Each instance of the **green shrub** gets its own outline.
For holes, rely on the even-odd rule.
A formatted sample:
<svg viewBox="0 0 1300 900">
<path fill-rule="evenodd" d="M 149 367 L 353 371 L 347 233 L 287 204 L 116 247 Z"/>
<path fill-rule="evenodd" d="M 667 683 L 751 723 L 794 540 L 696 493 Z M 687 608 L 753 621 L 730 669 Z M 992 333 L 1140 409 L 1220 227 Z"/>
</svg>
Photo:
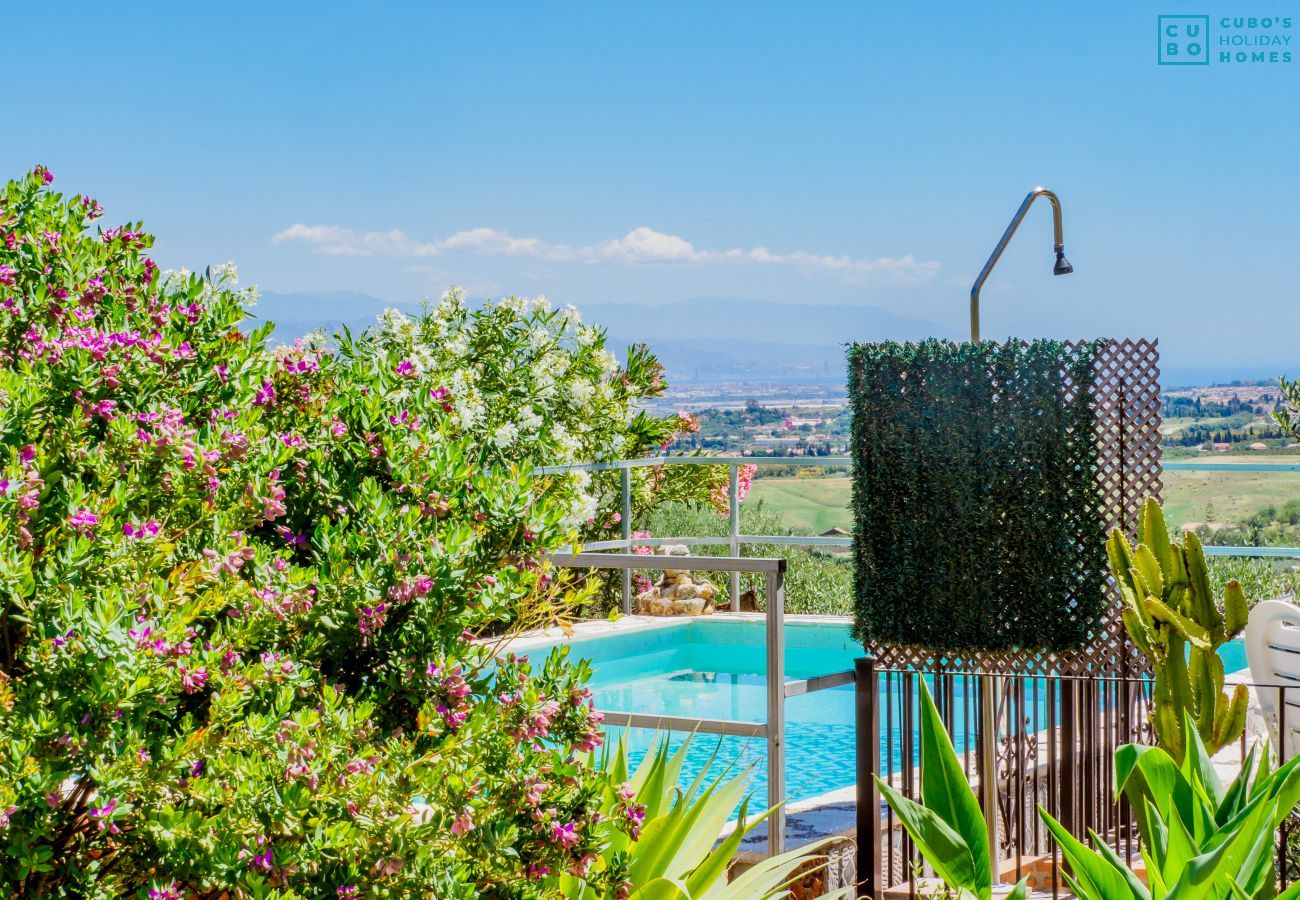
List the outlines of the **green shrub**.
<svg viewBox="0 0 1300 900">
<path fill-rule="evenodd" d="M 1103 506 L 1096 481 L 1097 451 L 1092 382 L 1093 346 L 1047 341 L 961 344 L 932 340 L 911 344 L 854 344 L 849 351 L 849 396 L 853 411 L 852 443 L 855 588 L 855 638 L 947 650 L 1061 650 L 1081 647 L 1101 620 L 1105 572 Z"/>
<path fill-rule="evenodd" d="M 197 275 L 161 273 L 146 253 L 153 240 L 135 224 L 92 232 L 99 204 L 50 192 L 48 171 L 38 169 L 0 195 L 0 895 L 78 897 L 458 897 L 553 894 L 563 872 L 583 872 L 629 820 L 597 815 L 607 780 L 582 762 L 602 739 L 579 665 L 493 659 L 496 635 L 552 620 L 583 598 L 544 562 L 544 553 L 581 534 L 609 534 L 613 504 L 607 480 L 578 475 L 531 478 L 533 465 L 641 454 L 668 439 L 673 426 L 633 411 L 662 388 L 657 362 L 641 348 L 619 367 L 599 331 L 540 301 L 507 300 L 471 311 L 455 293 L 414 319 L 389 311 L 379 328 L 331 347 L 315 337 L 284 348 L 267 346 L 268 326 L 246 332 L 251 291 L 237 291 L 229 268 Z"/>
</svg>

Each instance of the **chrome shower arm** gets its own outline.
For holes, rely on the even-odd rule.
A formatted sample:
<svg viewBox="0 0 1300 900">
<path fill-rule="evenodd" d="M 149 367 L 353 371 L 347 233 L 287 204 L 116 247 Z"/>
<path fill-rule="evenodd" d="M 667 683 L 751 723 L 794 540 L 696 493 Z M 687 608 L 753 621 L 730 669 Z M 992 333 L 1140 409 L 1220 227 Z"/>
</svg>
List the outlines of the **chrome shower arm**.
<svg viewBox="0 0 1300 900">
<path fill-rule="evenodd" d="M 1046 196 L 1052 207 L 1055 250 L 1059 261 L 1063 259 L 1063 228 L 1060 202 L 1053 192 L 1040 186 L 1035 188 L 1027 195 L 971 288 L 970 299 L 971 340 L 976 343 L 980 340 L 979 317 L 979 298 L 982 287 L 1034 201 L 1041 196 Z"/>
</svg>

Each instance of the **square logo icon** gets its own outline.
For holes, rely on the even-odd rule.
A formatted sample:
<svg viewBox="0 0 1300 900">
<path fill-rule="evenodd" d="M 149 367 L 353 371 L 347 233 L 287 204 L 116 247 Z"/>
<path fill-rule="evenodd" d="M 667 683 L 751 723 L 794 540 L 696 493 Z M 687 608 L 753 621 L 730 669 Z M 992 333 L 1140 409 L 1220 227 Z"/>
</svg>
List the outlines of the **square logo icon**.
<svg viewBox="0 0 1300 900">
<path fill-rule="evenodd" d="M 1205 15 L 1160 15 L 1158 19 L 1158 65 L 1209 65 L 1208 45 L 1209 17 Z"/>
</svg>

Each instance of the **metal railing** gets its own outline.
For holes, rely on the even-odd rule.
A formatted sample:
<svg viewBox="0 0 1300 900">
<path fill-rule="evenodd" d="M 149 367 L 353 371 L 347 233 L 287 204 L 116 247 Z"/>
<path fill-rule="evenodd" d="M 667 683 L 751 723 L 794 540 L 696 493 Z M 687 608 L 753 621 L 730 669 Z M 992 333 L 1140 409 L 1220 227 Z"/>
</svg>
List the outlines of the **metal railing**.
<svg viewBox="0 0 1300 900">
<path fill-rule="evenodd" d="M 637 546 L 654 547 L 669 544 L 692 546 L 728 546 L 731 560 L 739 558 L 742 545 L 758 544 L 821 547 L 851 547 L 851 538 L 796 535 L 747 535 L 740 532 L 739 468 L 746 465 L 842 468 L 852 466 L 852 457 L 770 457 L 661 455 L 634 459 L 595 463 L 582 463 L 539 467 L 532 470 L 535 475 L 562 474 L 572 472 L 598 472 L 616 470 L 621 472 L 621 538 L 584 544 L 582 549 L 589 551 L 617 550 L 630 551 Z M 728 466 L 729 533 L 725 536 L 699 536 L 644 538 L 633 539 L 631 499 L 632 490 L 631 473 L 633 469 L 677 465 Z M 632 610 L 631 568 L 622 573 L 621 608 L 626 615 Z M 730 570 L 730 609 L 740 611 L 740 571 Z M 718 565 L 714 571 L 728 571 Z"/>
<path fill-rule="evenodd" d="M 1139 834 L 1126 798 L 1115 799 L 1113 755 L 1122 743 L 1153 743 L 1148 721 L 1153 681 L 1148 677 L 983 674 L 979 672 L 932 672 L 878 668 L 871 657 L 863 657 L 846 673 L 855 683 L 857 765 L 856 864 L 859 895 L 880 898 L 885 890 L 906 883 L 909 897 L 918 895 L 914 873 L 920 870 L 920 856 L 890 808 L 882 806 L 876 776 L 910 799 L 920 801 L 919 746 L 919 679 L 925 678 L 989 824 L 995 881 L 1015 882 L 1030 876 L 1031 891 L 1063 893 L 1061 853 L 1036 812 L 1040 806 L 1077 836 L 1095 832 L 1121 858 L 1140 865 Z M 1281 684 L 1247 686 L 1279 689 L 1278 716 L 1270 740 L 1279 757 L 1286 752 L 1287 709 L 1300 710 L 1300 687 Z M 1295 824 L 1285 819 L 1276 835 L 1275 866 L 1277 882 L 1284 888 L 1300 875 L 1287 847 Z M 1236 746 L 1240 761 L 1248 756 L 1245 732 Z"/>
<path fill-rule="evenodd" d="M 634 569 L 730 572 L 732 611 L 739 611 L 741 572 L 765 576 L 767 721 L 762 723 L 603 711 L 609 724 L 763 738 L 767 741 L 768 798 L 775 805 L 783 798 L 785 699 L 854 682 L 855 688 L 858 811 L 857 870 L 862 895 L 879 897 L 882 885 L 903 873 L 909 876 L 918 857 L 904 835 L 895 850 L 892 812 L 886 813 L 886 842 L 881 846 L 881 801 L 873 777 L 879 773 L 910 797 L 920 790 L 913 755 L 916 691 L 912 681 L 924 673 L 876 669 L 870 658 L 858 659 L 856 669 L 787 682 L 784 678 L 784 559 L 741 558 L 739 549 L 747 544 L 850 548 L 853 538 L 794 535 L 747 535 L 740 532 L 738 474 L 740 465 L 851 468 L 852 457 L 712 457 L 667 455 L 620 461 L 540 467 L 534 473 L 621 471 L 621 538 L 583 545 L 582 552 L 554 555 L 557 565 L 621 570 L 623 612 L 631 612 L 631 576 Z M 1093 676 L 983 676 L 978 673 L 937 673 L 943 687 L 935 696 L 951 732 L 960 708 L 970 745 L 962 749 L 968 774 L 982 780 L 981 801 L 986 807 L 996 796 L 1000 811 L 992 818 L 994 857 L 1014 859 L 1017 881 L 1025 858 L 1049 848 L 1051 893 L 1059 894 L 1059 851 L 1041 827 L 1032 804 L 1045 791 L 1047 809 L 1076 835 L 1091 827 L 1130 855 L 1137 844 L 1130 811 L 1110 802 L 1110 756 L 1119 743 L 1147 739 L 1145 710 L 1151 688 L 1148 679 Z M 669 465 L 724 465 L 728 467 L 729 529 L 727 536 L 632 538 L 632 470 Z M 1300 464 L 1168 462 L 1165 471 L 1300 472 Z M 1300 547 L 1205 546 L 1206 556 L 1300 558 Z M 731 556 L 657 556 L 631 553 L 635 546 L 728 546 Z M 768 846 L 773 854 L 784 851 L 786 811 L 779 804 L 769 821 Z M 1297 876 L 1287 869 L 1285 824 L 1276 851 L 1282 883 Z M 888 738 L 885 769 L 880 766 L 880 730 L 883 723 Z M 1281 684 L 1283 717 L 1288 705 L 1300 707 Z M 898 768 L 893 768 L 895 724 L 899 735 Z M 880 679 L 886 680 L 885 704 L 881 706 Z M 902 694 L 895 700 L 892 692 L 895 679 Z"/>
<path fill-rule="evenodd" d="M 600 709 L 606 723 L 617 726 L 765 738 L 767 747 L 767 778 L 769 805 L 776 807 L 767 822 L 769 852 L 774 856 L 785 850 L 785 811 L 782 803 L 785 793 L 785 701 L 790 689 L 784 678 L 784 579 L 787 562 L 783 559 L 676 556 L 651 556 L 597 552 L 582 552 L 571 554 L 553 554 L 551 560 L 557 565 L 573 568 L 620 570 L 626 575 L 634 569 L 743 572 L 761 574 L 765 583 L 765 675 L 767 695 L 766 722 L 754 722 L 645 714 Z"/>
<path fill-rule="evenodd" d="M 538 475 L 617 470 L 621 472 L 621 534 L 618 539 L 594 542 L 584 545 L 584 550 L 621 550 L 630 552 L 636 546 L 656 547 L 666 544 L 694 546 L 727 546 L 732 558 L 739 558 L 741 546 L 758 544 L 830 548 L 851 548 L 852 537 L 797 535 L 750 535 L 741 533 L 738 494 L 738 473 L 741 466 L 851 468 L 854 460 L 848 456 L 792 456 L 778 457 L 661 455 L 636 459 L 537 467 L 533 472 Z M 632 469 L 676 465 L 727 466 L 728 472 L 729 529 L 727 536 L 699 536 L 632 538 Z M 1300 464 L 1174 462 L 1163 463 L 1164 471 L 1251 472 L 1300 472 Z M 1204 547 L 1205 555 L 1254 558 L 1300 558 L 1300 547 L 1208 546 Z M 630 613 L 632 605 L 631 569 L 622 572 L 621 605 L 623 613 Z M 730 605 L 733 612 L 740 609 L 740 573 L 732 570 L 730 581 Z"/>
</svg>

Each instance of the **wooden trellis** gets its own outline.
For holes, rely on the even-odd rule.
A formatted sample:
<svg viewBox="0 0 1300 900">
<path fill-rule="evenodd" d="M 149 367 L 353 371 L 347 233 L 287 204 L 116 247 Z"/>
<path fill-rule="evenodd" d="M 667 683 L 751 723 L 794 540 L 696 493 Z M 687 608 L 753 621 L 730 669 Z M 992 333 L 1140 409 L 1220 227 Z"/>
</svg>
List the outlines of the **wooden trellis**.
<svg viewBox="0 0 1300 900">
<path fill-rule="evenodd" d="M 1159 357 L 1157 340 L 1106 340 L 1098 349 L 1093 359 L 1094 435 L 1098 445 L 1097 477 L 1102 517 L 1108 531 L 1117 526 L 1134 536 L 1143 500 L 1153 496 L 1162 501 L 1160 442 Z M 1128 639 L 1120 617 L 1118 592 L 1108 585 L 1108 605 L 1096 632 L 1085 647 L 1057 654 L 1040 651 L 944 654 L 914 646 L 874 642 L 867 648 L 881 668 L 917 668 L 927 670 L 986 672 L 996 674 L 1136 675 L 1148 670 L 1145 661 Z"/>
</svg>

